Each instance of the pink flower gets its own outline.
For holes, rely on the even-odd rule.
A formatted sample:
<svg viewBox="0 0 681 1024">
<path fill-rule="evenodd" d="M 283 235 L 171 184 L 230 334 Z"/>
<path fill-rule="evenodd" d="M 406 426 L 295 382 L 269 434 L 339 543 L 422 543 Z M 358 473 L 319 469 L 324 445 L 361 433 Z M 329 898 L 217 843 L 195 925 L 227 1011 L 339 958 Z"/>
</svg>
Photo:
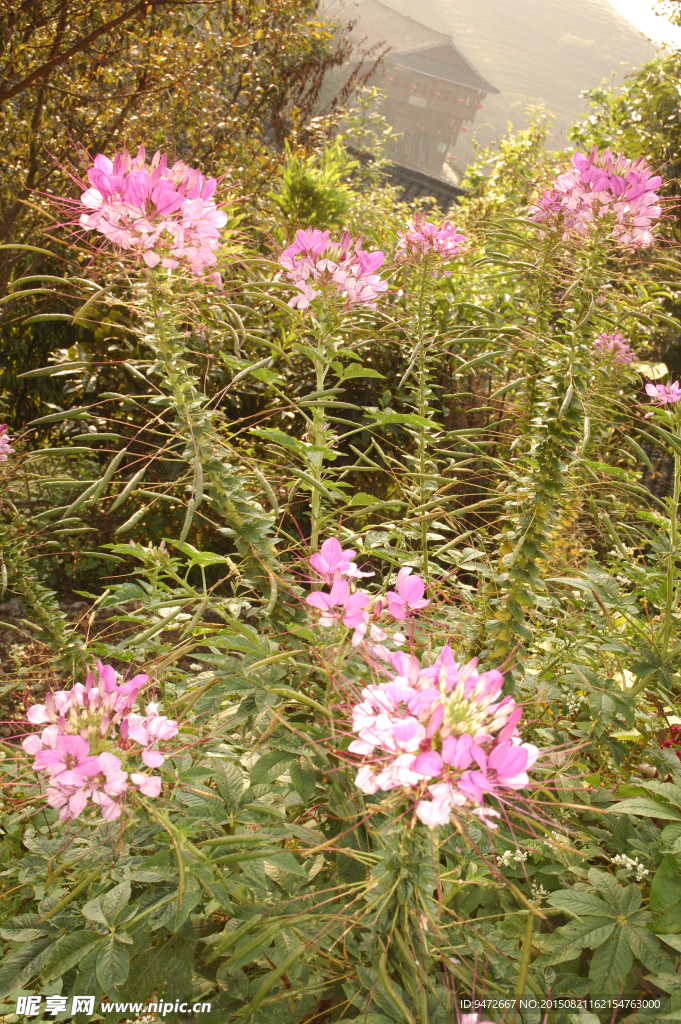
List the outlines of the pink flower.
<svg viewBox="0 0 681 1024">
<path fill-rule="evenodd" d="M 328 584 L 332 584 L 334 580 L 341 576 L 349 574 L 354 566 L 353 560 L 357 552 L 353 549 L 343 550 L 338 540 L 334 538 L 329 538 L 321 545 L 321 550 L 310 557 L 310 564 L 324 579 Z"/>
<path fill-rule="evenodd" d="M 353 629 L 368 620 L 368 615 L 364 610 L 369 603 L 370 599 L 368 595 L 361 592 L 350 594 L 348 583 L 342 579 L 337 579 L 333 584 L 328 594 L 320 591 L 310 594 L 306 599 L 306 603 L 322 612 L 319 624 L 323 626 L 329 626 L 336 620 L 342 617 L 343 624 Z"/>
<path fill-rule="evenodd" d="M 659 218 L 661 211 L 657 190 L 662 182 L 661 176 L 653 176 L 644 158 L 632 162 L 621 155 L 615 157 L 608 149 L 600 154 L 594 145 L 588 158 L 580 152 L 574 154 L 571 169 L 558 176 L 551 191 L 545 190 L 542 197 L 530 207 L 530 218 L 539 223 L 562 223 L 564 240 L 572 234 L 586 235 L 598 225 L 599 220 L 607 217 L 611 225 L 611 235 L 624 247 L 649 247 L 655 242 L 651 230 L 653 221 Z"/>
<path fill-rule="evenodd" d="M 100 769 L 98 758 L 90 755 L 90 745 L 88 741 L 79 736 L 63 735 L 57 737 L 55 750 L 40 750 L 36 755 L 34 766 L 46 769 L 51 777 L 52 785 L 67 786 L 84 786 L 89 777 L 96 774 Z"/>
<path fill-rule="evenodd" d="M 220 287 L 219 275 L 205 272 L 218 261 L 214 251 L 219 247 L 221 230 L 227 223 L 227 213 L 218 209 L 212 199 L 217 184 L 215 179 L 205 180 L 201 173 L 179 161 L 168 169 L 166 155 L 158 152 L 147 165 L 145 149 L 141 147 L 135 159 L 124 149 L 112 160 L 99 153 L 87 174 L 89 186 L 80 197 L 81 207 L 88 211 L 80 215 L 80 224 L 87 229 L 97 231 L 125 251 L 133 250 L 151 269 L 161 263 L 164 268 L 174 269 L 184 262 L 193 275 L 210 277 Z"/>
<path fill-rule="evenodd" d="M 480 747 L 474 749 L 474 756 L 481 770 L 464 772 L 458 784 L 460 790 L 480 804 L 485 791 L 493 791 L 498 788 L 520 789 L 527 785 L 529 781 L 526 769 L 534 763 L 539 753 L 538 748 L 530 744 L 515 744 L 507 739 L 495 745 L 488 758 Z"/>
<path fill-rule="evenodd" d="M 372 795 L 379 791 L 379 786 L 374 773 L 369 767 L 364 766 L 358 770 L 355 780 L 355 786 L 367 795 Z"/>
<path fill-rule="evenodd" d="M 398 259 L 404 259 L 410 256 L 418 258 L 437 257 L 438 262 L 445 262 L 459 255 L 465 249 L 467 241 L 465 236 L 458 233 L 449 220 L 438 226 L 428 221 L 425 214 L 416 214 L 404 232 L 399 230 L 396 254 Z M 433 275 L 437 276 L 437 268 Z M 450 276 L 447 271 L 444 276 Z"/>
<path fill-rule="evenodd" d="M 0 462 L 7 461 L 8 454 L 14 453 L 15 449 L 11 447 L 9 443 L 12 439 L 7 432 L 7 424 L 0 424 Z"/>
<path fill-rule="evenodd" d="M 100 772 L 93 779 L 91 783 L 90 798 L 93 804 L 100 806 L 103 818 L 108 822 L 117 819 L 121 813 L 119 798 L 126 792 L 128 773 L 121 770 L 121 760 L 117 757 L 106 752 L 99 755 Z"/>
<path fill-rule="evenodd" d="M 161 790 L 161 777 L 151 775 L 151 776 L 138 773 L 132 773 L 131 778 L 132 783 L 138 788 L 143 795 L 153 798 L 157 798 L 160 794 Z"/>
<path fill-rule="evenodd" d="M 87 805 L 87 794 L 83 788 L 58 786 L 48 786 L 46 793 L 46 803 L 54 809 L 59 809 L 59 819 L 62 823 L 74 819 L 80 815 Z"/>
<path fill-rule="evenodd" d="M 680 382 L 676 381 L 668 385 L 660 384 L 655 384 L 651 382 L 647 382 L 645 388 L 646 393 L 657 401 L 661 405 L 676 403 L 681 397 L 681 387 Z"/>
<path fill-rule="evenodd" d="M 165 757 L 157 750 L 150 750 L 151 745 L 155 742 L 171 739 L 177 734 L 179 728 L 176 722 L 158 714 L 157 705 L 153 702 L 148 705 L 146 718 L 135 714 L 128 715 L 127 736 L 144 747 L 142 754 L 142 759 L 147 766 L 153 768 L 158 767 L 165 762 Z"/>
<path fill-rule="evenodd" d="M 338 243 L 330 242 L 328 231 L 309 228 L 297 232 L 293 243 L 280 253 L 279 261 L 289 279 L 298 290 L 298 294 L 289 300 L 289 305 L 304 310 L 308 308 L 314 299 L 326 293 L 345 299 L 346 306 L 363 305 L 373 309 L 379 295 L 388 289 L 388 285 L 376 272 L 384 262 L 384 254 L 379 250 L 367 254 L 361 248 L 362 239 L 358 238 L 353 244 L 351 236 L 346 231 Z M 310 281 L 317 282 L 318 288 L 313 287 Z"/>
<path fill-rule="evenodd" d="M 409 566 L 399 570 L 396 586 L 397 592 L 388 591 L 386 595 L 389 602 L 388 610 L 393 617 L 399 620 L 405 620 L 410 612 L 418 611 L 426 607 L 431 602 L 423 597 L 425 590 L 425 582 L 419 577 L 409 575 L 413 572 Z"/>
<path fill-rule="evenodd" d="M 616 332 L 610 335 L 603 333 L 597 336 L 594 342 L 594 349 L 596 353 L 602 355 L 611 355 L 613 364 L 630 364 L 635 357 L 635 353 L 629 346 L 626 337 L 620 332 Z"/>
<path fill-rule="evenodd" d="M 30 755 L 35 755 L 42 749 L 43 745 L 40 737 L 36 734 L 32 734 L 24 739 L 22 742 L 23 749 Z"/>
<path fill-rule="evenodd" d="M 454 807 L 462 807 L 466 802 L 466 797 L 462 794 L 449 782 L 442 782 L 429 787 L 428 792 L 431 798 L 430 800 L 422 799 L 416 804 L 416 814 L 419 819 L 430 828 L 448 824 Z"/>
</svg>

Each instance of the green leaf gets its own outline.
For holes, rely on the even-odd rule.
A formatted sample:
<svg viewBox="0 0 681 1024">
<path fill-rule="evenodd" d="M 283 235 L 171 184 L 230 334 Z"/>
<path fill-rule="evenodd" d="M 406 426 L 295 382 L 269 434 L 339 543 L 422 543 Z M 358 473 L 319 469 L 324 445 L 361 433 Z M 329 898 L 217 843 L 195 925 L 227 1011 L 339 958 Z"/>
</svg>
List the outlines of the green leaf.
<svg viewBox="0 0 681 1024">
<path fill-rule="evenodd" d="M 293 759 L 294 755 L 285 751 L 279 751 L 275 750 L 267 753 L 260 757 L 253 767 L 250 772 L 250 781 L 251 785 L 255 785 L 259 783 L 272 783 L 281 775 L 285 772 Z"/>
<path fill-rule="evenodd" d="M 23 988 L 32 977 L 40 971 L 49 958 L 54 942 L 52 937 L 35 941 L 21 947 L 6 957 L 0 969 L 0 998 L 17 989 Z"/>
<path fill-rule="evenodd" d="M 596 895 L 587 891 L 569 889 L 553 893 L 548 900 L 554 906 L 565 909 L 581 918 L 585 916 L 595 916 L 608 917 L 612 916 L 612 908 Z"/>
<path fill-rule="evenodd" d="M 644 912 L 629 920 L 626 930 L 628 941 L 633 953 L 649 970 L 657 972 L 668 970 L 670 966 L 669 960 L 661 950 L 660 940 L 645 927 L 645 921 L 651 916 Z"/>
<path fill-rule="evenodd" d="M 628 941 L 625 929 L 620 927 L 615 930 L 604 942 L 597 947 L 593 955 L 589 971 L 589 977 L 593 983 L 592 990 L 606 995 L 619 993 L 633 965 L 633 954 Z"/>
<path fill-rule="evenodd" d="M 266 862 L 269 862 L 282 871 L 306 878 L 308 877 L 306 872 L 302 865 L 300 865 L 291 851 L 280 851 L 282 852 L 270 855 L 266 858 Z"/>
<path fill-rule="evenodd" d="M 19 942 L 24 942 L 42 938 L 50 934 L 58 935 L 57 931 L 49 920 L 41 923 L 40 916 L 35 913 L 20 915 L 5 924 L 0 930 L 0 935 L 7 940 Z"/>
<path fill-rule="evenodd" d="M 248 432 L 267 441 L 289 448 L 307 451 L 308 446 L 296 438 L 274 428 L 269 429 L 263 428 L 253 428 Z"/>
<path fill-rule="evenodd" d="M 113 926 L 128 903 L 131 895 L 131 884 L 128 880 L 116 886 L 100 897 L 101 906 L 102 912 L 109 926 Z"/>
<path fill-rule="evenodd" d="M 343 367 L 341 374 L 336 371 L 341 381 L 349 379 L 362 377 L 369 378 L 377 378 L 384 379 L 384 375 L 373 369 L 354 364 L 349 365 L 351 366 Z"/>
<path fill-rule="evenodd" d="M 616 813 L 624 813 L 646 817 L 677 821 L 681 821 L 681 813 L 658 800 L 642 796 L 626 799 L 612 806 L 610 810 Z"/>
<path fill-rule="evenodd" d="M 316 774 L 314 766 L 311 760 L 306 755 L 302 755 L 299 760 L 293 762 L 290 767 L 290 774 L 296 792 L 306 804 L 314 795 L 316 786 Z"/>
<path fill-rule="evenodd" d="M 194 960 L 194 950 L 184 937 L 177 935 L 168 944 L 163 965 L 163 989 L 174 998 L 189 998 L 192 987 L 192 972 Z"/>
<path fill-rule="evenodd" d="M 128 977 L 126 983 L 126 994 L 131 1001 L 146 1001 L 156 988 L 160 986 L 164 978 L 166 961 L 169 942 L 163 942 L 146 950 L 132 960 Z"/>
<path fill-rule="evenodd" d="M 44 971 L 45 980 L 52 980 L 64 974 L 73 967 L 79 964 L 85 955 L 90 952 L 93 945 L 107 941 L 102 935 L 91 930 L 79 930 L 65 935 L 56 942 Z"/>
<path fill-rule="evenodd" d="M 576 958 L 583 947 L 596 948 L 608 939 L 616 926 L 615 920 L 611 918 L 589 916 L 581 921 L 572 921 L 556 930 L 554 935 L 561 944 L 557 952 L 550 957 L 549 964 L 556 964 Z"/>
<path fill-rule="evenodd" d="M 116 987 L 124 982 L 128 975 L 130 963 L 130 953 L 128 947 L 115 942 L 113 936 L 108 936 L 106 943 L 97 956 L 96 967 L 96 977 L 104 992 L 112 998 L 115 994 Z"/>
<path fill-rule="evenodd" d="M 428 427 L 438 429 L 436 424 L 430 420 L 419 415 L 413 414 L 383 413 L 377 412 L 372 414 L 372 418 L 380 425 L 391 424 L 402 424 L 420 427 Z"/>
<path fill-rule="evenodd" d="M 73 995 L 94 995 L 98 1000 L 101 995 L 101 988 L 96 977 L 96 969 L 97 949 L 86 955 L 80 965 L 79 970 L 76 976 L 72 992 Z M 75 1024 L 85 1024 L 91 1020 L 90 1015 L 83 1013 L 75 1015 L 74 1019 Z"/>
<path fill-rule="evenodd" d="M 237 809 L 244 790 L 244 781 L 240 769 L 234 764 L 228 761 L 220 761 L 214 765 L 214 777 L 218 790 L 228 806 L 233 810 Z"/>
<path fill-rule="evenodd" d="M 588 877 L 590 884 L 602 894 L 609 905 L 618 913 L 626 913 L 624 906 L 624 892 L 629 893 L 629 889 L 625 890 L 617 881 L 613 876 L 606 872 L 591 867 L 588 873 Z M 638 901 L 632 909 L 632 912 L 638 909 L 640 902 L 640 892 L 636 886 L 633 886 L 638 896 Z"/>
<path fill-rule="evenodd" d="M 50 376 L 76 370 L 88 368 L 90 364 L 82 361 L 77 361 L 73 362 L 67 362 L 55 364 L 45 367 L 28 371 L 17 375 L 17 379 L 41 377 L 44 376 Z M 71 320 L 70 315 L 65 318 Z"/>
<path fill-rule="evenodd" d="M 668 853 L 663 859 L 651 883 L 649 908 L 652 913 L 652 927 L 655 932 L 670 934 L 677 934 L 681 932 L 681 878 L 678 871 L 676 858 Z"/>
<path fill-rule="evenodd" d="M 87 903 L 81 908 L 81 912 L 85 918 L 108 927 L 109 923 L 106 918 L 101 907 L 101 897 L 97 897 Z"/>
<path fill-rule="evenodd" d="M 507 350 L 498 350 L 496 351 L 484 354 L 466 362 L 459 366 L 454 368 L 455 375 L 462 373 L 492 361 L 500 356 L 507 354 Z"/>
</svg>

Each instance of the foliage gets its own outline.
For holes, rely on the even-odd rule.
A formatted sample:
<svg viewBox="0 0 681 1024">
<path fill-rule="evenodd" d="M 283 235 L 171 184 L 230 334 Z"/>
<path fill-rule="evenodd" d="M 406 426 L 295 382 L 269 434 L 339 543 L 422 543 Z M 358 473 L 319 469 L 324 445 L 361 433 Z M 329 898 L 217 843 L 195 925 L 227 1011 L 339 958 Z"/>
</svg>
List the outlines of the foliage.
<svg viewBox="0 0 681 1024">
<path fill-rule="evenodd" d="M 380 182 L 381 162 L 361 163 L 363 145 L 342 148 L 353 133 L 383 129 L 362 107 L 333 143 L 320 136 L 306 153 L 292 140 L 259 203 L 259 224 L 232 179 L 220 197 L 230 216 L 218 256 L 225 290 L 184 272 L 136 265 L 123 251 L 101 250 L 84 275 L 76 270 L 85 241 L 68 250 L 61 234 L 46 253 L 65 259 L 54 282 L 17 262 L 12 286 L 27 285 L 36 331 L 64 321 L 72 336 L 53 335 L 49 354 L 21 380 L 35 391 L 35 432 L 16 439 L 1 465 L 3 588 L 23 602 L 22 623 L 45 653 L 33 692 L 17 688 L 2 749 L 7 781 L 3 820 L 4 938 L 10 947 L 0 972 L 0 992 L 10 1014 L 18 997 L 92 995 L 104 1020 L 128 1020 L 161 1001 L 164 1020 L 446 1024 L 464 997 L 497 999 L 485 1015 L 497 1022 L 539 1022 L 539 1011 L 513 1009 L 514 997 L 587 999 L 596 1020 L 612 1021 L 612 999 L 625 998 L 631 1024 L 677 1016 L 681 1008 L 677 955 L 681 950 L 681 644 L 679 640 L 681 429 L 675 388 L 643 389 L 663 333 L 675 333 L 676 250 L 663 244 L 633 253 L 612 237 L 606 220 L 578 239 L 558 221 L 533 222 L 531 207 L 568 159 L 544 154 L 542 116 L 468 175 L 469 197 L 436 235 L 419 217 L 406 230 L 406 210 Z M 542 749 L 526 786 L 495 797 L 499 818 L 460 813 L 430 829 L 417 819 L 412 782 L 374 793 L 357 787 L 352 714 L 365 688 L 383 682 L 381 663 L 426 677 L 446 646 L 505 674 L 504 697 L 523 706 L 522 741 Z M 180 727 L 156 797 L 132 796 L 118 821 L 103 823 L 96 807 L 61 826 L 21 748 L 28 705 L 46 689 L 67 690 L 97 659 L 150 679 L 137 696 L 140 715 L 151 701 Z M 332 599 L 310 552 L 330 536 L 357 551 L 356 569 Z M 75 585 L 90 602 L 80 629 L 67 621 L 53 591 Z M 588 137 L 617 151 L 621 119 Z M 340 240 L 340 226 L 361 234 L 366 216 L 367 250 Z M 428 605 L 406 588 L 418 571 L 426 584 Z M 570 1011 L 551 1007 L 547 1020 L 568 1024 Z M 626 137 L 628 159 L 649 154 Z M 175 1000 L 212 1009 L 175 1011 Z M 655 232 L 672 235 L 670 217 Z"/>
</svg>

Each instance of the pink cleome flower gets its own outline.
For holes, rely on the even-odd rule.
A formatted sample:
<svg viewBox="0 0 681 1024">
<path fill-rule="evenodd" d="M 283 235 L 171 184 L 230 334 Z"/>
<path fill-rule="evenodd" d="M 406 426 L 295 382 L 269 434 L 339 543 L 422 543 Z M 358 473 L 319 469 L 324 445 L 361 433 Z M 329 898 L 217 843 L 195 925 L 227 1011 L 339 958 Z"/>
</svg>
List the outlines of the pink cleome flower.
<svg viewBox="0 0 681 1024">
<path fill-rule="evenodd" d="M 651 382 L 647 382 L 645 388 L 646 393 L 653 398 L 661 405 L 673 404 L 681 399 L 681 385 L 678 380 L 668 385 L 660 384 L 655 384 Z"/>
<path fill-rule="evenodd" d="M 571 169 L 558 176 L 550 190 L 545 190 L 542 197 L 531 206 L 529 212 L 530 218 L 538 223 L 562 224 L 564 240 L 573 235 L 587 236 L 605 217 L 611 225 L 611 235 L 625 248 L 650 247 L 654 242 L 651 225 L 662 215 L 657 190 L 662 183 L 662 178 L 653 175 L 644 157 L 632 162 L 622 155 L 614 156 L 608 149 L 599 154 L 595 145 L 587 158 L 581 151 L 574 154 Z"/>
<path fill-rule="evenodd" d="M 227 222 L 227 214 L 218 208 L 213 200 L 217 179 L 207 179 L 198 171 L 179 161 L 168 168 L 167 155 L 157 152 L 148 164 L 144 147 L 140 148 L 134 160 L 125 148 L 112 159 L 99 153 L 87 173 L 89 187 L 81 195 L 80 202 L 85 211 L 80 217 L 80 225 L 103 235 L 122 250 L 135 252 L 151 269 L 159 265 L 170 270 L 185 264 L 194 276 L 201 277 L 217 262 L 216 251 L 220 243 L 220 232 Z M 211 277 L 220 288 L 220 274 L 211 271 Z"/>
<path fill-rule="evenodd" d="M 11 447 L 9 443 L 12 439 L 7 432 L 7 424 L 0 424 L 0 462 L 7 461 L 8 454 L 14 453 L 15 449 Z"/>
<path fill-rule="evenodd" d="M 396 252 L 397 260 L 403 260 L 410 257 L 420 259 L 429 258 L 440 263 L 448 261 L 461 254 L 466 249 L 467 241 L 465 236 L 457 232 L 453 224 L 447 220 L 439 226 L 427 220 L 425 213 L 415 215 L 404 231 L 399 231 Z M 450 272 L 445 272 L 445 276 L 450 276 Z M 437 276 L 437 268 L 433 275 Z"/>
<path fill-rule="evenodd" d="M 629 346 L 627 339 L 621 332 L 616 331 L 612 334 L 602 333 L 598 335 L 594 341 L 593 348 L 596 354 L 602 356 L 610 356 L 614 364 L 623 364 L 627 365 L 635 359 L 635 353 Z"/>
<path fill-rule="evenodd" d="M 367 795 L 401 789 L 412 800 L 417 818 L 429 827 L 447 824 L 454 808 L 477 815 L 490 824 L 498 813 L 484 804 L 485 793 L 499 794 L 528 785 L 527 770 L 540 754 L 536 746 L 521 742 L 516 729 L 522 713 L 511 696 L 499 699 L 504 678 L 495 670 L 478 675 L 475 659 L 464 666 L 456 662 L 452 650 L 447 646 L 433 666 L 421 668 L 416 659 L 400 652 L 392 656 L 393 667 L 398 673 L 389 682 L 364 688 L 361 702 L 354 706 L 352 730 L 358 738 L 352 741 L 347 750 L 366 759 L 359 769 L 354 784 Z"/>
<path fill-rule="evenodd" d="M 329 232 L 310 228 L 297 232 L 293 243 L 280 253 L 279 260 L 289 280 L 296 286 L 299 294 L 289 300 L 289 306 L 307 310 L 315 298 L 326 293 L 343 298 L 347 307 L 358 305 L 374 309 L 379 295 L 388 290 L 388 285 L 376 272 L 383 264 L 385 256 L 380 250 L 368 253 L 361 249 L 362 237 L 354 241 L 349 233 L 345 232 L 338 243 L 330 242 Z"/>
<path fill-rule="evenodd" d="M 425 587 L 424 581 L 419 576 L 411 576 L 412 571 L 411 567 L 404 567 L 399 571 L 396 584 L 396 591 L 388 591 L 386 595 L 388 602 L 388 611 L 393 617 L 399 620 L 405 620 L 409 614 L 424 609 L 431 601 L 424 599 Z"/>
<path fill-rule="evenodd" d="M 47 805 L 59 810 L 59 818 L 63 822 L 76 818 L 90 803 L 99 807 L 105 821 L 113 821 L 122 814 L 122 801 L 130 783 L 144 795 L 154 797 L 161 793 L 161 779 L 157 776 L 125 770 L 122 758 L 128 761 L 137 754 L 136 744 L 142 747 L 141 760 L 147 767 L 154 768 L 164 764 L 165 758 L 156 745 L 173 738 L 179 732 L 177 723 L 158 713 L 157 704 L 149 703 L 144 716 L 131 713 L 139 691 L 149 678 L 141 673 L 121 685 L 113 668 L 98 661 L 94 672 L 88 673 L 85 684 L 76 683 L 71 690 L 48 694 L 43 705 L 34 705 L 28 709 L 27 718 L 31 724 L 45 726 L 40 733 L 29 734 L 21 743 L 26 753 L 34 757 L 34 769 L 47 772 L 49 779 L 46 796 Z"/>
</svg>

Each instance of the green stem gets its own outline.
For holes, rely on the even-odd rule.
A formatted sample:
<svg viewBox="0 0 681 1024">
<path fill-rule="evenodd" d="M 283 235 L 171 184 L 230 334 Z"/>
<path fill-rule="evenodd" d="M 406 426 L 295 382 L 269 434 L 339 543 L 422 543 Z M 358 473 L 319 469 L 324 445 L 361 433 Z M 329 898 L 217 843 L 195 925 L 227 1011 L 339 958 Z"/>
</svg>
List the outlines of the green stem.
<svg viewBox="0 0 681 1024">
<path fill-rule="evenodd" d="M 325 408 L 323 404 L 314 408 L 313 417 L 313 427 L 314 445 L 317 450 L 312 453 L 311 465 L 312 475 L 315 481 L 320 484 L 322 483 L 323 460 L 323 449 L 325 440 Z M 321 494 L 319 488 L 312 488 L 311 505 L 311 536 L 310 547 L 312 553 L 318 550 L 320 526 Z M 323 354 L 323 336 L 321 331 L 317 341 L 317 357 L 315 362 L 316 376 L 316 391 L 322 391 L 324 386 L 324 380 L 326 375 Z"/>
<path fill-rule="evenodd" d="M 521 958 L 518 977 L 514 995 L 519 998 L 523 996 L 526 985 L 532 946 L 532 936 L 535 916 L 533 912 L 528 912 L 527 917 L 523 942 Z"/>
<path fill-rule="evenodd" d="M 677 520 L 681 481 L 681 458 L 675 450 L 674 457 L 674 486 L 670 512 L 670 529 L 669 533 L 670 551 L 667 557 L 667 589 L 662 649 L 663 658 L 668 652 L 675 592 L 675 562 L 678 539 L 678 525 Z"/>
<path fill-rule="evenodd" d="M 418 303 L 418 407 L 420 417 L 425 418 L 427 410 L 426 366 L 424 336 L 424 308 L 427 280 L 431 271 L 427 259 L 424 264 Z M 422 424 L 419 429 L 419 442 L 418 449 L 420 504 L 425 504 L 427 499 L 426 456 L 426 427 Z M 421 524 L 422 554 L 422 569 L 424 578 L 427 582 L 429 575 L 428 550 L 428 520 L 424 519 Z"/>
</svg>

